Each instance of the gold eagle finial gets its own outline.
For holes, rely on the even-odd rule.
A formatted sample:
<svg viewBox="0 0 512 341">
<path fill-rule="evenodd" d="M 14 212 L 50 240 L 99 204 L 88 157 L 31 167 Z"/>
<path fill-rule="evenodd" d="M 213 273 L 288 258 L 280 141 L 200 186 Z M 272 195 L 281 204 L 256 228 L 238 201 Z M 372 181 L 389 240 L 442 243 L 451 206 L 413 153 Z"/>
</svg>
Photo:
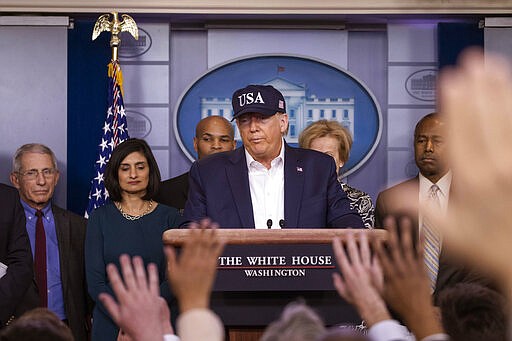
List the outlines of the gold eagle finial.
<svg viewBox="0 0 512 341">
<path fill-rule="evenodd" d="M 110 22 L 110 14 L 104 14 L 99 17 L 96 22 L 94 26 L 92 36 L 92 40 L 95 40 L 102 32 L 107 31 L 111 32 L 111 36 L 110 45 L 112 48 L 112 52 L 113 54 L 112 59 L 117 61 L 118 49 L 122 39 L 118 38 L 120 33 L 126 31 L 130 33 L 138 41 L 138 30 L 137 25 L 134 19 L 130 16 L 126 14 L 121 15 L 122 20 L 120 22 L 117 12 L 112 12 L 113 19 Z"/>
</svg>

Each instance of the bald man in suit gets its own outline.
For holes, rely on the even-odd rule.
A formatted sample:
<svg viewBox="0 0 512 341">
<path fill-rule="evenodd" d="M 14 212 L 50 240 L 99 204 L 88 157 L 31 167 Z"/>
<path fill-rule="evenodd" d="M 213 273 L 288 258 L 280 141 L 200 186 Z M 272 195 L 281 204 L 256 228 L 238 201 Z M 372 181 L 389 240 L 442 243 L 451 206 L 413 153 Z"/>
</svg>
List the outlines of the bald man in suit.
<svg viewBox="0 0 512 341">
<path fill-rule="evenodd" d="M 376 227 L 385 227 L 385 216 L 392 216 L 396 218 L 403 216 L 409 217 L 417 228 L 415 232 L 419 233 L 423 223 L 423 218 L 418 209 L 419 205 L 427 202 L 430 188 L 435 185 L 439 190 L 437 194 L 441 212 L 448 210 L 452 176 L 447 159 L 447 147 L 445 143 L 446 135 L 446 125 L 442 116 L 437 113 L 431 113 L 420 119 L 415 128 L 414 137 L 415 162 L 419 169 L 419 174 L 415 177 L 398 184 L 380 193 L 377 198 L 376 205 Z M 438 266 L 438 271 L 433 294 L 436 303 L 439 295 L 443 288 L 452 286 L 460 282 L 472 282 L 476 281 L 489 284 L 487 280 L 463 267 L 459 264 L 454 264 L 443 247 L 441 249 Z"/>
<path fill-rule="evenodd" d="M 234 128 L 228 120 L 220 116 L 209 116 L 200 120 L 196 127 L 195 137 L 193 139 L 193 146 L 198 156 L 199 160 L 209 155 L 221 152 L 234 150 L 236 147 L 236 142 L 234 139 Z M 155 200 L 163 204 L 177 208 L 182 214 L 188 197 L 189 185 L 189 171 L 176 177 L 163 181 L 161 184 Z"/>
</svg>

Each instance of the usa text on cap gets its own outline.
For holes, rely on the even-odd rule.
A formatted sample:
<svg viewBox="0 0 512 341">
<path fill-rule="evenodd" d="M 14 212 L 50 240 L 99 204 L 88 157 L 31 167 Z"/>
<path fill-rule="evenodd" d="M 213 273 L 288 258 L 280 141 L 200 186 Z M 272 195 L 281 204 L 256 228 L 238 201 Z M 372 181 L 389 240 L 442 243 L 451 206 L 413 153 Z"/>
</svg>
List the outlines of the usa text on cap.
<svg viewBox="0 0 512 341">
<path fill-rule="evenodd" d="M 233 94 L 232 101 L 233 110 L 234 114 L 232 118 L 236 118 L 246 113 L 258 113 L 269 116 L 273 115 L 277 112 L 285 113 L 286 111 L 285 101 L 283 95 L 271 85 L 249 85 L 246 87 L 238 90 Z"/>
</svg>

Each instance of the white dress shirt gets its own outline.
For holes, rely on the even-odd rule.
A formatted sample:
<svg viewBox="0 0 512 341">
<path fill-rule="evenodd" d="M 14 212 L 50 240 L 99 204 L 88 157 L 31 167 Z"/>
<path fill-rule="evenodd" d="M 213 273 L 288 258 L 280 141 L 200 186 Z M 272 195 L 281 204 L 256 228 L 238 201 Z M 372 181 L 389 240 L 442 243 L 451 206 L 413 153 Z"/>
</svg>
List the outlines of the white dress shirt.
<svg viewBox="0 0 512 341">
<path fill-rule="evenodd" d="M 395 320 L 384 320 L 375 324 L 369 328 L 367 336 L 372 341 L 417 341 L 414 335 L 410 333 L 408 329 L 404 326 L 400 324 Z M 449 335 L 442 333 L 427 336 L 420 341 L 450 341 Z"/>
<path fill-rule="evenodd" d="M 373 326 L 368 329 L 368 333 L 367 335 L 370 341 L 416 341 L 415 337 L 411 334 L 407 328 L 399 323 L 395 320 L 384 320 L 374 324 Z"/>
<path fill-rule="evenodd" d="M 224 327 L 222 322 L 218 316 L 214 312 L 209 309 L 205 309 L 195 308 L 197 309 L 192 309 L 180 314 L 177 320 L 177 333 L 181 341 L 198 341 L 202 340 L 215 341 L 221 341 L 225 339 L 224 332 Z"/>
<path fill-rule="evenodd" d="M 441 210 L 441 213 L 445 213 L 447 209 L 449 199 L 450 189 L 452 178 L 452 172 L 448 171 L 442 178 L 438 180 L 436 184 L 439 188 L 439 190 L 437 193 Z M 429 199 L 429 192 L 432 185 L 435 185 L 432 182 L 420 173 L 419 176 L 419 201 L 420 205 L 426 203 Z M 423 222 L 423 218 L 420 212 L 419 217 L 419 227 L 421 227 Z"/>
<path fill-rule="evenodd" d="M 249 181 L 255 228 L 258 229 L 267 229 L 269 220 L 272 222 L 271 229 L 280 229 L 279 221 L 284 219 L 284 141 L 282 141 L 279 155 L 271 161 L 271 168 L 267 169 L 264 165 L 257 161 L 245 150 Z"/>
</svg>

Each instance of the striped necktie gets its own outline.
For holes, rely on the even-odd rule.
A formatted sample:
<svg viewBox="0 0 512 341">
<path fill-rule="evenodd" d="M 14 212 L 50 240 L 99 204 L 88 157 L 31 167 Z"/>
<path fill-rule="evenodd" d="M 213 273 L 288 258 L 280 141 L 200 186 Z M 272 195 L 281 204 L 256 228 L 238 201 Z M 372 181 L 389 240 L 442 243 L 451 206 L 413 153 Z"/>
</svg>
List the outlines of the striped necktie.
<svg viewBox="0 0 512 341">
<path fill-rule="evenodd" d="M 424 260 L 430 281 L 431 290 L 434 292 L 436 286 L 436 282 L 439 269 L 439 258 L 441 250 L 441 239 L 439 233 L 428 219 L 427 217 L 423 217 L 422 229 L 421 232 L 424 237 Z M 441 208 L 439 197 L 440 188 L 435 184 L 430 187 L 428 195 L 428 204 L 435 209 L 440 210 Z"/>
</svg>

